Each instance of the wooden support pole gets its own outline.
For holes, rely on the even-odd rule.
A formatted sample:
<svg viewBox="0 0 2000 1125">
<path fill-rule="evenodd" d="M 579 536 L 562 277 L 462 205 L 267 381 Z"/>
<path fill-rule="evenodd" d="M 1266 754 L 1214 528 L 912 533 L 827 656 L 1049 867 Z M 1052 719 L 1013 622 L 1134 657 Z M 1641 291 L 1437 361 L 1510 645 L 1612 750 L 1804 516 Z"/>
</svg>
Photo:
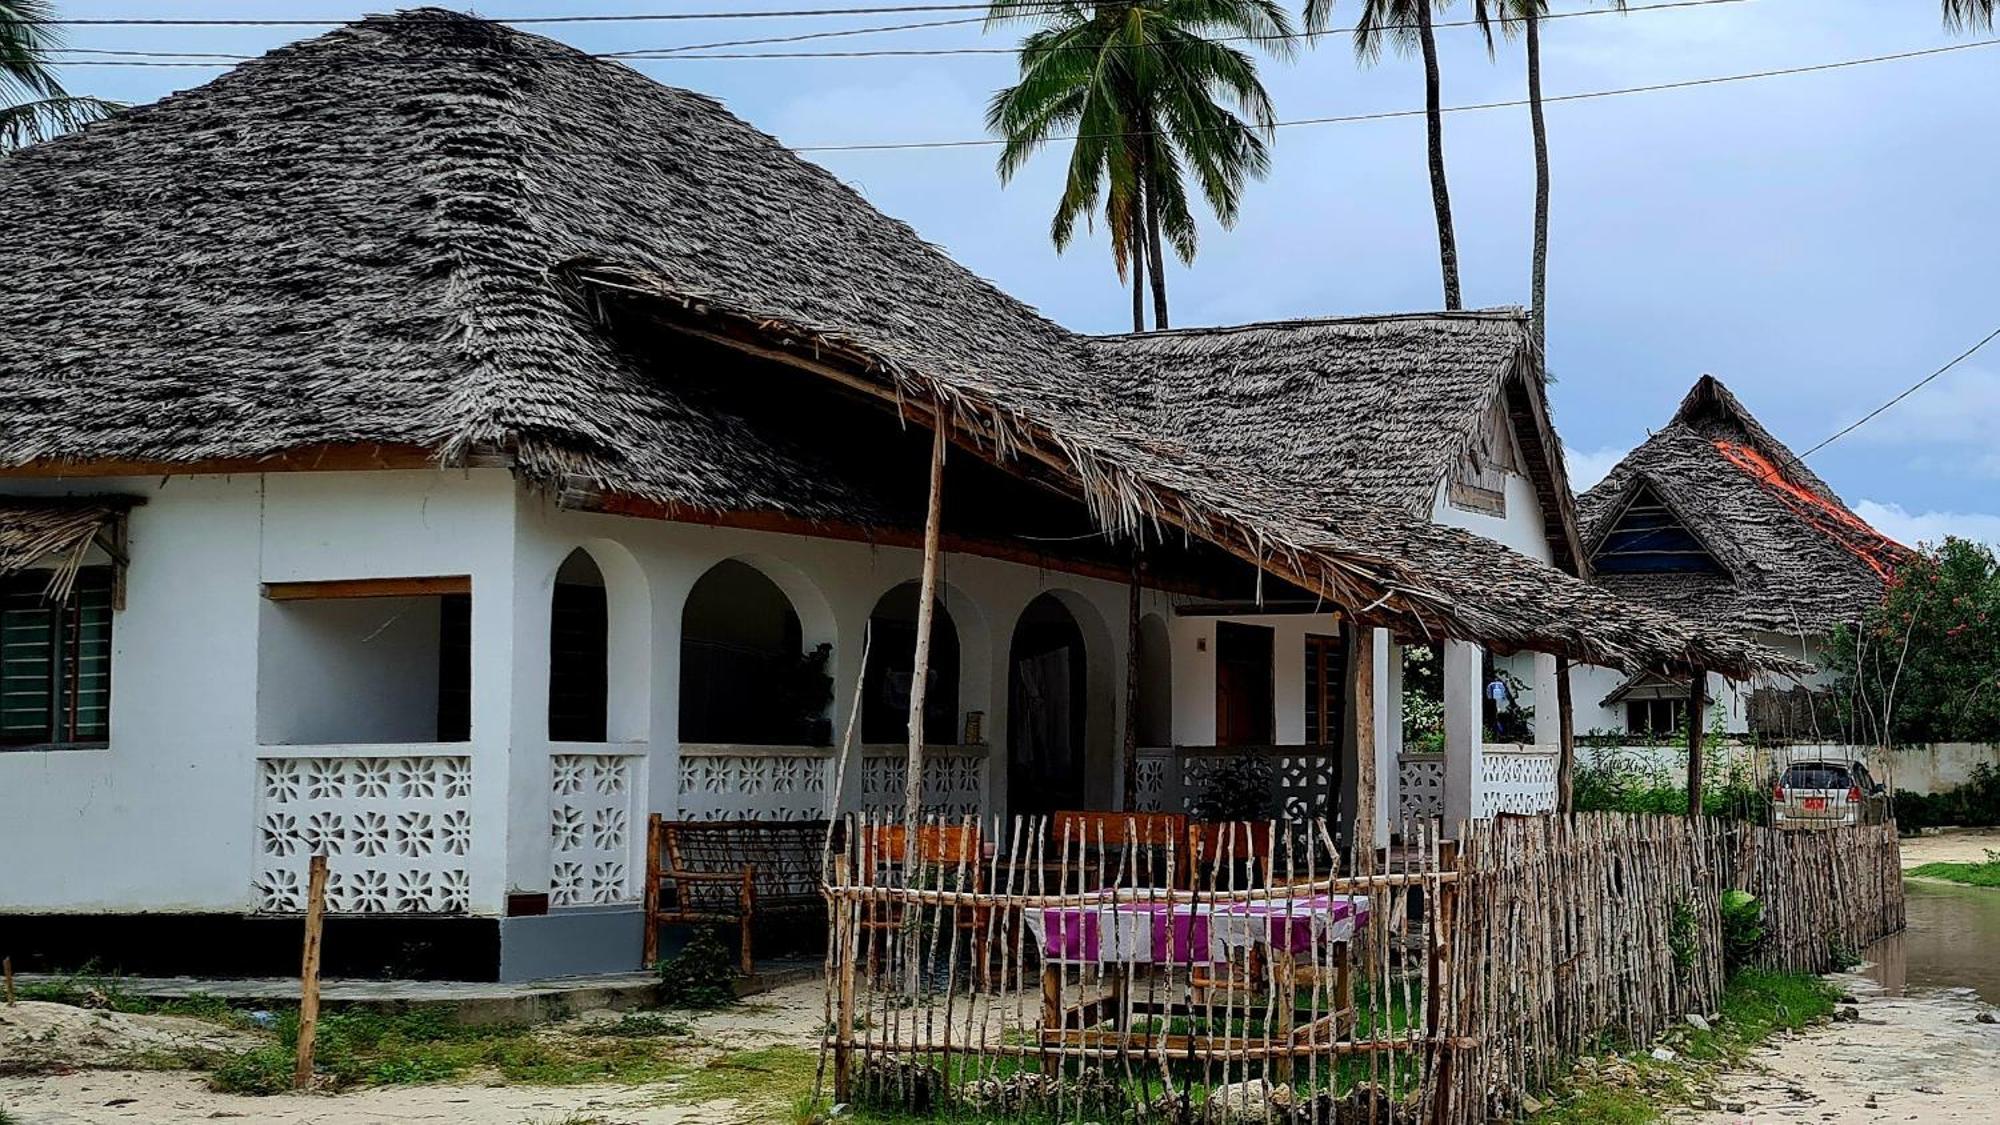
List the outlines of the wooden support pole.
<svg viewBox="0 0 2000 1125">
<path fill-rule="evenodd" d="M 1128 650 L 1125 709 L 1126 715 L 1122 753 L 1123 787 L 1123 808 L 1127 811 L 1136 811 L 1138 807 L 1138 732 L 1140 697 L 1141 595 L 1139 549 L 1136 541 L 1133 548 L 1129 588 L 1127 632 Z"/>
<path fill-rule="evenodd" d="M 9 1005 L 13 1005 L 16 1001 L 16 991 L 13 964 L 11 957 L 0 959 L 0 975 L 4 975 L 4 990 L 5 1002 Z"/>
<path fill-rule="evenodd" d="M 1558 656 L 1556 660 L 1556 700 L 1558 711 L 1558 739 L 1557 810 L 1560 815 L 1572 815 L 1574 811 L 1573 783 L 1574 779 L 1575 747 L 1574 716 L 1570 675 L 1571 665 L 1567 657 Z"/>
<path fill-rule="evenodd" d="M 319 980 L 326 885 L 328 872 L 325 854 L 316 854 L 310 858 L 301 975 L 301 1003 L 299 1015 L 294 1088 L 306 1091 L 312 1087 L 314 1066 L 314 1045 L 320 997 Z"/>
<path fill-rule="evenodd" d="M 1699 818 L 1703 807 L 1703 743 L 1705 721 L 1706 669 L 1697 665 L 1692 670 L 1686 711 L 1688 724 L 1688 766 L 1687 785 L 1689 818 Z"/>
<path fill-rule="evenodd" d="M 1345 647 L 1351 664 L 1350 689 L 1346 710 L 1354 730 L 1355 808 L 1352 813 L 1351 840 L 1356 872 L 1372 873 L 1377 842 L 1375 835 L 1376 807 L 1374 673 L 1374 649 L 1372 629 L 1351 621 L 1347 626 L 1349 638 Z"/>
<path fill-rule="evenodd" d="M 948 423 L 941 412 L 934 417 L 934 435 L 931 457 L 914 660 L 909 704 L 905 823 L 909 829 L 906 835 L 906 870 L 915 871 L 923 788 L 924 714 L 939 552 L 941 493 Z"/>
</svg>

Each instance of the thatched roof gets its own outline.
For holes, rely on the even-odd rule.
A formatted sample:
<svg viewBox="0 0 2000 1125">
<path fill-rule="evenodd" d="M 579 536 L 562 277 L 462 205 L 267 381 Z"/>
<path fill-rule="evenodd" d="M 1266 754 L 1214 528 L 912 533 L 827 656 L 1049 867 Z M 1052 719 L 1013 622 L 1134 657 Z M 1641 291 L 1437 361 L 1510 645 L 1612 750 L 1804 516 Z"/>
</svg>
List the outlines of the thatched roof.
<svg viewBox="0 0 2000 1125">
<path fill-rule="evenodd" d="M 1236 384 L 1247 395 L 1268 379 L 1289 381 L 1292 401 L 1240 409 L 1227 436 L 1203 430 L 1202 353 L 1224 345 L 1194 334 L 1091 340 L 1063 329 L 964 269 L 836 180 L 705 98 L 499 25 L 432 9 L 367 20 L 271 53 L 204 85 L 0 162 L 0 311 L 0 465 L 111 460 L 193 465 L 351 442 L 422 446 L 449 464 L 469 456 L 504 457 L 526 481 L 566 496 L 614 494 L 690 511 L 770 510 L 810 520 L 868 523 L 882 514 L 874 496 L 807 443 L 770 435 L 747 413 L 715 408 L 677 378 L 673 349 L 644 350 L 606 327 L 612 305 L 647 304 L 662 321 L 851 378 L 891 398 L 943 409 L 989 456 L 1063 479 L 1106 526 L 1125 533 L 1163 521 L 1215 542 L 1409 634 L 1446 633 L 1631 665 L 1692 660 L 1740 672 L 1770 657 L 1723 635 L 1703 635 L 1470 535 L 1431 527 L 1415 505 L 1416 486 L 1467 438 L 1452 423 L 1502 384 L 1540 388 L 1518 313 L 1259 330 L 1275 355 Z M 1305 412 L 1328 424 L 1356 418 L 1326 449 L 1342 456 L 1315 473 L 1318 448 L 1282 420 Z M 1377 350 L 1392 349 L 1422 377 L 1403 389 Z M 1366 400 L 1345 411 L 1345 381 L 1370 379 Z"/>
<path fill-rule="evenodd" d="M 1814 635 L 1859 618 L 1882 599 L 1886 575 L 1907 552 L 1857 517 L 1831 489 L 1760 424 L 1719 380 L 1704 374 L 1687 395 L 1669 424 L 1636 448 L 1578 502 L 1587 545 L 1596 552 L 1629 503 L 1650 490 L 1718 564 L 1715 573 L 1622 574 L 1599 572 L 1595 580 L 1618 594 L 1715 627 Z"/>
<path fill-rule="evenodd" d="M 112 526 L 136 501 L 132 498 L 116 496 L 96 496 L 84 498 L 53 497 L 49 498 L 0 497 L 0 578 L 53 559 L 44 593 L 53 600 L 65 600 L 74 577 L 101 532 Z"/>
</svg>

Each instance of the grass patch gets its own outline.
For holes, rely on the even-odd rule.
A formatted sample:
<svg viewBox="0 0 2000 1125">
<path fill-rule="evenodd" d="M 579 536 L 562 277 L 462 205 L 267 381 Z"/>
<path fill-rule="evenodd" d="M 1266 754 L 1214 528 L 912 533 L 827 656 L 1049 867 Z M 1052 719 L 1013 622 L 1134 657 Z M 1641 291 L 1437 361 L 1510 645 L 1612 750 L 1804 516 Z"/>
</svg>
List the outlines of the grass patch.
<svg viewBox="0 0 2000 1125">
<path fill-rule="evenodd" d="M 152 998 L 134 993 L 118 976 L 98 974 L 87 969 L 61 979 L 21 984 L 17 990 L 18 998 L 130 1014 L 179 1016 L 206 1020 L 236 1027 L 248 1026 L 248 1020 L 221 997 L 198 993 L 186 997 Z"/>
<path fill-rule="evenodd" d="M 783 1045 L 724 1054 L 686 1073 L 673 1092 L 675 1104 L 693 1104 L 730 1097 L 749 1104 L 777 1107 L 798 1105 L 802 1098 L 810 1098 L 818 1067 L 818 1053 L 804 1048 Z"/>
<path fill-rule="evenodd" d="M 521 1027 L 463 1027 L 441 1010 L 419 1009 L 394 1014 L 351 1008 L 322 1013 L 315 1045 L 315 1070 L 334 1088 L 437 1083 L 485 1072 L 511 1083 L 558 1086 L 594 1082 L 632 1084 L 673 1079 L 688 1073 L 686 1024 L 660 1017 L 628 1016 L 610 1025 L 532 1029 Z M 212 1060 L 209 1084 L 218 1091 L 248 1094 L 274 1094 L 290 1088 L 297 1041 L 296 1011 L 279 1015 L 276 1043 Z"/>
<path fill-rule="evenodd" d="M 1912 877 L 1945 881 L 1970 886 L 1990 888 L 2000 888 L 2000 853 L 1989 850 L 1985 862 L 1936 862 L 1924 864 L 1909 870 L 1905 875 Z"/>
<path fill-rule="evenodd" d="M 1778 1032 L 1801 1030 L 1827 1018 L 1834 1010 L 1837 992 L 1828 982 L 1813 976 L 1746 969 L 1736 974 L 1727 984 L 1719 1005 L 1719 1018 L 1705 1030 L 1686 1024 L 1663 1035 L 1659 1042 L 1676 1052 L 1673 1061 L 1654 1060 L 1650 1046 L 1612 1051 L 1580 1060 L 1570 1080 L 1558 1090 L 1556 1103 L 1531 1117 L 1544 1125 L 1582 1125 L 1587 1122 L 1638 1125 L 1664 1120 L 1663 1107 L 1695 1104 L 1704 1087 L 1722 1071 L 1740 1064 L 1756 1046 Z"/>
</svg>

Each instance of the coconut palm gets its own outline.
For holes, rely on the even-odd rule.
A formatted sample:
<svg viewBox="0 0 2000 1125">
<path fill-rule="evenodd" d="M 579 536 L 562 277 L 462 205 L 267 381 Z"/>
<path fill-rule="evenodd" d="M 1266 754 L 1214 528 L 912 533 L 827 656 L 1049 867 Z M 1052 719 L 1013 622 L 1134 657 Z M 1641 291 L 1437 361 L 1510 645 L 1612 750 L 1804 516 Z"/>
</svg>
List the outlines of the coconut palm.
<svg viewBox="0 0 2000 1125">
<path fill-rule="evenodd" d="M 1991 30 L 1994 26 L 1996 10 L 2000 10 L 2000 0 L 1941 0 L 1944 25 L 1948 31 L 1966 31 Z"/>
<path fill-rule="evenodd" d="M 57 80 L 45 56 L 55 40 L 46 23 L 52 18 L 53 5 L 45 0 L 0 0 L 0 101 L 0 151 L 44 140 L 100 118 L 118 106 L 102 99 L 69 95 Z"/>
<path fill-rule="evenodd" d="M 1415 49 L 1422 57 L 1425 75 L 1428 160 L 1446 310 L 1462 308 L 1459 266 L 1443 150 L 1440 72 L 1435 39 L 1434 12 L 1449 7 L 1452 0 L 1361 0 L 1361 11 L 1354 30 L 1354 42 L 1357 58 L 1366 65 L 1379 61 L 1385 44 L 1393 45 L 1400 53 Z M 1325 31 L 1334 8 L 1334 0 L 1308 0 L 1304 13 L 1308 31 Z M 1491 0 L 1474 0 L 1481 22 L 1485 23 L 1485 5 Z"/>
<path fill-rule="evenodd" d="M 1032 8 L 997 0 L 989 12 L 988 27 L 1021 22 L 1038 24 L 1019 48 L 1019 82 L 996 93 L 988 106 L 987 125 L 1005 140 L 997 168 L 1004 183 L 1045 144 L 1065 133 L 1073 145 L 1050 233 L 1058 252 L 1072 241 L 1079 218 L 1088 224 L 1102 206 L 1120 278 L 1132 269 L 1135 331 L 1145 328 L 1142 293 L 1149 275 L 1155 328 L 1169 327 L 1163 249 L 1169 242 L 1182 262 L 1191 264 L 1197 252 L 1197 231 L 1185 180 L 1191 173 L 1204 199 L 1223 227 L 1234 224 L 1245 184 L 1269 170 L 1268 146 L 1277 117 L 1250 55 L 1216 39 L 1259 38 L 1281 59 L 1292 55 L 1290 19 L 1274 0 L 1121 0 L 1099 3 L 1068 2 Z"/>
</svg>

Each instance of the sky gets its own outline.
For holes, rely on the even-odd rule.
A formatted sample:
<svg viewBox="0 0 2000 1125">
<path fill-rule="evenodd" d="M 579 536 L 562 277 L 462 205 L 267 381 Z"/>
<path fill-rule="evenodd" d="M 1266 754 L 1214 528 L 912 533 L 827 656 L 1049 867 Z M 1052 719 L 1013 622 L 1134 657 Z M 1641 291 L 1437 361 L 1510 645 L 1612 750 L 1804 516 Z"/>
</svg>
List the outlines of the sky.
<svg viewBox="0 0 2000 1125">
<path fill-rule="evenodd" d="M 1802 453 L 2000 329 L 2000 45 L 1845 69 L 1550 105 L 1553 186 L 1548 353 L 1553 408 L 1579 492 L 1667 419 L 1700 374 L 1714 373 L 1779 437 Z M 1442 301 L 1420 117 L 1279 129 L 1270 177 L 1249 187 L 1233 230 L 1206 223 L 1197 262 L 1167 271 L 1175 327 L 1441 307 Z M 1980 41 L 1941 29 L 1938 0 L 1742 0 L 1645 12 L 1601 12 L 1544 25 L 1544 91 L 1550 96 L 1789 68 Z M 1059 146 L 1002 186 L 990 147 L 810 154 L 874 203 L 1013 295 L 1079 331 L 1129 329 L 1130 304 L 1101 238 L 1082 239 L 1058 256 L 1047 237 L 1064 154 Z M 1013 79 L 1014 61 L 1006 54 L 914 57 L 666 60 L 634 64 L 653 79 L 707 93 L 790 146 L 982 139 L 985 101 Z M 1813 468 L 1880 530 L 1910 544 L 1955 534 L 2000 544 L 2000 340 L 1810 459 Z M 1533 176 L 1527 111 L 1503 107 L 1448 115 L 1444 140 L 1468 307 L 1527 304 Z M 1263 56 L 1262 74 L 1282 120 L 1410 110 L 1423 104 L 1420 61 L 1391 53 L 1363 68 L 1344 35 L 1325 38 L 1287 62 Z M 529 29 L 596 53 L 970 17 L 969 12 L 544 24 Z M 66 28 L 68 48 L 256 53 L 324 30 L 306 27 L 126 27 Z M 66 0 L 64 17 L 351 18 L 397 5 L 329 0 Z M 1472 29 L 1439 30 L 1446 106 L 1520 99 L 1525 82 L 1519 42 L 1501 42 L 1492 57 Z M 513 0 L 476 10 L 491 18 L 623 13 L 653 14 L 912 4 L 914 0 Z M 1014 47 L 1025 29 L 959 24 L 734 51 Z M 142 103 L 208 80 L 221 70 L 71 65 L 62 74 L 71 91 Z M 1335 0 L 1333 24 L 1351 25 L 1359 0 Z M 1609 7 L 1584 0 L 1551 0 L 1558 13 Z"/>
</svg>

